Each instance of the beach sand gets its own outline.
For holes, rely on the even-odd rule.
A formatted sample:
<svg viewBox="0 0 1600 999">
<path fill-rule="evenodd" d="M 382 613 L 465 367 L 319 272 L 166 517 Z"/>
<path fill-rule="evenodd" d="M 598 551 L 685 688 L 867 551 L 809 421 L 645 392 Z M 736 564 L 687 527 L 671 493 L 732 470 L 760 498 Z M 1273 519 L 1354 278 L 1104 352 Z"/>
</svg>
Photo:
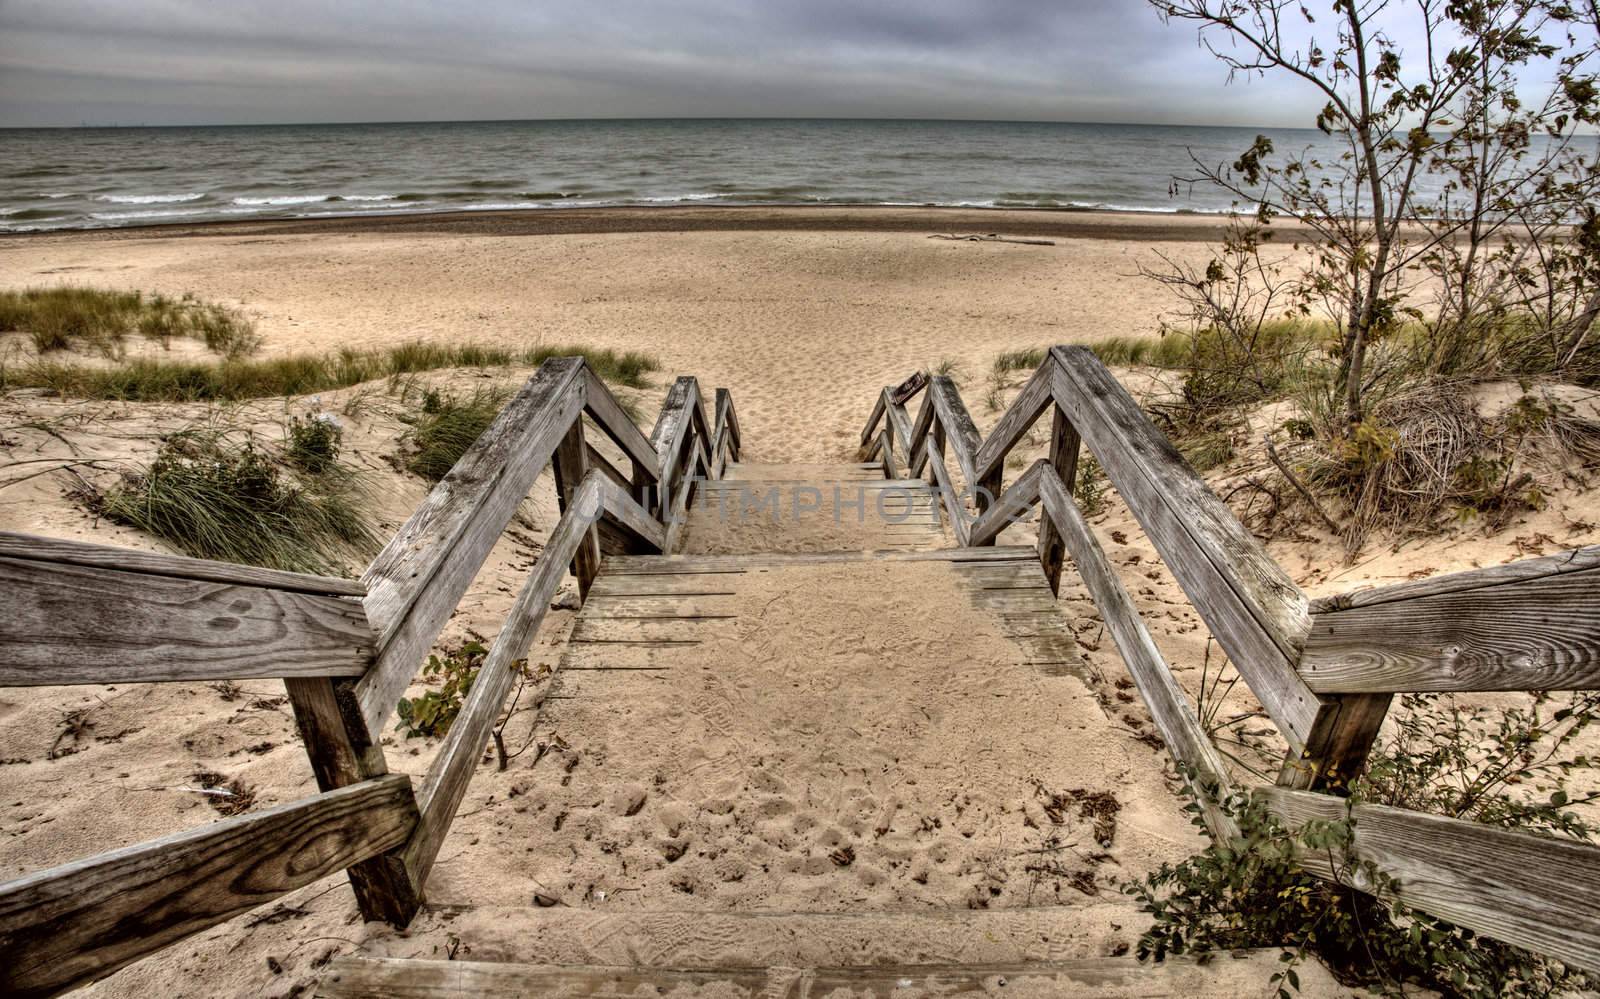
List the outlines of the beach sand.
<svg viewBox="0 0 1600 999">
<path fill-rule="evenodd" d="M 1001 351 L 1156 332 L 1171 299 L 1137 270 L 1166 256 L 1203 264 L 1218 223 L 1198 217 L 880 209 L 525 212 L 521 213 L 223 225 L 0 239 L 0 288 L 65 283 L 203 296 L 243 308 L 264 336 L 263 357 L 422 340 L 506 345 L 569 344 L 647 351 L 663 363 L 650 391 L 624 391 L 650 422 L 672 374 L 732 390 L 743 429 L 745 462 L 849 462 L 877 391 L 922 367 L 950 366 L 981 430 L 1001 415 L 984 401 L 992 362 Z M 234 689 L 190 685 L 0 689 L 0 877 L 10 877 L 213 820 L 213 801 L 191 790 L 200 771 L 241 778 L 257 793 L 256 807 L 298 799 L 315 790 L 278 683 L 253 680 Z M 443 957 L 463 923 L 433 908 L 407 934 L 362 924 L 341 875 L 183 942 L 92 987 L 92 995 L 297 995 L 331 955 L 362 952 Z M 0 483 L 0 528 L 154 549 L 152 540 L 93 519 L 71 500 L 68 474 L 19 479 L 44 459 L 99 461 L 76 470 L 95 483 L 154 453 L 160 432 L 216 415 L 204 406 L 85 403 L 18 392 L 0 399 Z M 1071 574 L 1062 587 L 1092 679 L 1078 705 L 1145 755 L 1131 766 L 1127 746 L 1087 742 L 1072 730 L 1032 733 L 1058 784 L 1077 769 L 1091 788 L 1110 770 L 1135 774 L 1121 798 L 1137 842 L 1126 876 L 1199 846 L 1158 752 L 1137 742 L 1154 731 L 1144 706 L 1124 689 L 1126 672 Z M 1376 542 L 1352 565 L 1330 538 L 1303 529 L 1271 542 L 1270 551 L 1314 595 L 1403 580 L 1419 567 L 1446 573 L 1595 541 L 1600 505 L 1582 490 L 1555 485 L 1549 506 L 1489 533 L 1472 524 L 1429 538 Z M 506 889 L 486 859 L 508 854 L 517 796 L 556 800 L 570 791 L 541 786 L 551 773 L 517 761 L 504 774 L 481 768 L 442 852 L 433 901 L 444 908 L 482 902 L 528 905 L 520 876 Z M 349 455 L 370 477 L 382 534 L 393 532 L 427 490 L 389 462 L 405 432 L 404 405 L 381 385 L 230 408 L 229 418 L 272 434 L 290 412 L 335 411 L 347 425 Z M 1192 692 L 1211 653 L 1206 631 L 1133 519 L 1114 496 L 1093 525 L 1164 651 Z M 442 642 L 493 634 L 556 512 L 546 478 L 527 503 L 521 528 L 500 541 Z M 757 878 L 728 896 L 731 907 L 821 908 L 874 873 L 829 869 L 825 878 Z M 1082 956 L 1101 955 L 1138 937 L 1137 913 L 1106 889 L 1082 938 Z M 915 690 L 928 709 L 978 726 L 965 677 Z M 574 615 L 553 611 L 535 644 L 529 665 L 554 665 Z M 460 388 L 527 377 L 528 369 L 422 375 L 415 383 Z M 396 737 L 387 748 L 392 769 L 421 777 L 434 746 Z M 962 893 L 906 897 L 867 886 L 870 906 L 963 905 Z M 742 850 L 736 829 L 684 818 L 714 852 Z M 1054 239 L 1053 246 L 929 239 L 953 231 Z M 609 806 L 648 776 L 642 771 L 584 791 Z M 637 861 L 661 833 L 642 820 L 621 854 Z M 711 884 L 729 873 L 713 859 L 689 872 Z M 759 743 L 763 716 L 754 713 L 739 737 Z M 1029 461 L 1043 452 L 1042 433 L 1017 453 Z M 23 351 L 16 336 L 0 340 L 0 358 Z M 1028 541 L 1031 528 L 1022 524 L 1004 540 Z M 560 840 L 548 827 L 527 848 Z M 1237 463 L 1212 477 L 1250 473 Z"/>
</svg>

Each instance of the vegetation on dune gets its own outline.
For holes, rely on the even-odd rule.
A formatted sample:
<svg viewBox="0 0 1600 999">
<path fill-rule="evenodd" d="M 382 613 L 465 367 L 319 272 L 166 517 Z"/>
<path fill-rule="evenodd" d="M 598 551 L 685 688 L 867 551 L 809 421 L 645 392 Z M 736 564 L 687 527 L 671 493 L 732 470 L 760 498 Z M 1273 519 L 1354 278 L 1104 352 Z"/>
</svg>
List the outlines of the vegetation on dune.
<svg viewBox="0 0 1600 999">
<path fill-rule="evenodd" d="M 82 287 L 52 287 L 0 292 L 0 332 L 27 332 L 39 354 L 86 347 L 109 357 L 120 357 L 126 338 L 135 334 L 168 346 L 173 339 L 189 339 L 203 343 L 209 350 L 233 359 L 255 352 L 261 341 L 249 320 L 233 309 L 186 294 L 178 298 Z"/>
<path fill-rule="evenodd" d="M 408 738 L 445 736 L 458 715 L 489 650 L 478 641 L 469 641 L 460 648 L 443 656 L 431 655 L 422 670 L 424 682 L 438 682 L 438 688 L 429 690 L 415 698 L 401 698 L 397 704 L 398 726 Z"/>
<path fill-rule="evenodd" d="M 566 346 L 542 346 L 518 350 L 474 344 L 443 344 L 411 342 L 383 350 L 342 350 L 327 354 L 255 359 L 234 358 L 215 363 L 178 361 L 158 358 L 136 358 L 103 367 L 42 360 L 0 367 L 0 389 L 45 388 L 67 397 L 125 401 L 191 402 L 196 401 L 231 401 L 300 395 L 336 389 L 375 380 L 440 369 L 474 367 L 538 366 L 551 357 L 582 355 L 600 377 L 616 386 L 643 387 L 648 384 L 646 376 L 660 367 L 648 354 Z"/>
<path fill-rule="evenodd" d="M 1369 865 L 1335 864 L 1337 882 L 1308 875 L 1295 859 L 1307 853 L 1338 858 L 1351 846 L 1354 826 L 1351 821 L 1314 821 L 1291 834 L 1259 798 L 1242 792 L 1225 804 L 1241 835 L 1127 887 L 1154 919 L 1137 946 L 1141 959 L 1236 948 L 1284 947 L 1283 966 L 1271 982 L 1280 998 L 1299 986 L 1294 967 L 1309 955 L 1318 956 L 1343 983 L 1397 996 L 1419 987 L 1452 997 L 1541 997 L 1575 994 L 1600 987 L 1597 978 L 1404 906 L 1395 896 L 1393 882 Z M 1572 809 L 1600 798 L 1600 792 L 1574 792 L 1570 780 L 1595 773 L 1600 761 L 1575 751 L 1576 740 L 1590 726 L 1600 705 L 1600 692 L 1577 692 L 1560 699 L 1536 693 L 1528 705 L 1503 711 L 1468 707 L 1437 695 L 1406 695 L 1394 730 L 1373 750 L 1366 775 L 1350 788 L 1351 800 L 1423 811 L 1536 833 L 1594 841 L 1599 829 Z M 1518 792 L 1536 787 L 1537 797 Z"/>
<path fill-rule="evenodd" d="M 407 450 L 404 460 L 407 469 L 420 476 L 435 481 L 443 478 L 492 423 L 510 396 L 509 390 L 502 388 L 480 388 L 463 397 L 431 390 L 424 393 L 419 411 L 407 418 L 412 424 L 405 441 Z"/>
<path fill-rule="evenodd" d="M 319 574 L 338 574 L 351 563 L 363 563 L 378 551 L 378 540 L 362 509 L 360 485 L 355 473 L 338 459 L 342 436 L 330 418 L 316 417 L 292 424 L 287 444 L 279 448 L 246 433 L 206 427 L 184 430 L 167 436 L 150 465 L 124 474 L 120 482 L 105 493 L 89 497 L 90 506 L 106 519 L 142 530 L 195 557 Z"/>
</svg>

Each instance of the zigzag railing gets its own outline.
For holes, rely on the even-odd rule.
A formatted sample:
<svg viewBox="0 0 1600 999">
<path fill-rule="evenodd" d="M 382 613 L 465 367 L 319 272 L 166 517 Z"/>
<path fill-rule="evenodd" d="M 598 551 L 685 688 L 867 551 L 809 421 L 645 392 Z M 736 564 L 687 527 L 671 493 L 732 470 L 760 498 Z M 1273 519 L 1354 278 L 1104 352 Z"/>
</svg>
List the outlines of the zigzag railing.
<svg viewBox="0 0 1600 999">
<path fill-rule="evenodd" d="M 0 532 L 0 686 L 283 678 L 321 793 L 298 802 L 228 819 L 0 884 L 0 993 L 45 996 L 100 978 L 148 953 L 342 869 L 348 871 L 363 916 L 405 926 L 421 905 L 424 885 L 527 649 L 570 566 L 584 598 L 605 554 L 670 551 L 673 512 L 687 504 L 697 476 L 716 478 L 739 450 L 737 417 L 726 389 L 716 392 L 716 437 L 708 432 L 695 379 L 677 378 L 649 439 L 580 357 L 548 360 L 518 392 L 356 582 Z M 562 512 L 427 774 L 416 791 L 405 775 L 389 774 L 378 736 L 441 629 L 538 476 L 551 466 Z M 585 416 L 617 445 L 632 467 L 626 476 L 585 440 Z"/>
<path fill-rule="evenodd" d="M 1221 843 L 1238 834 L 1220 803 L 1234 790 L 1224 764 L 1071 496 L 1079 448 L 1093 453 L 1218 641 L 1292 748 L 1276 786 L 1262 789 L 1270 807 L 1293 828 L 1313 819 L 1350 819 L 1355 832 L 1350 858 L 1387 873 L 1404 903 L 1495 938 L 1553 956 L 1576 967 L 1600 971 L 1600 847 L 1383 806 L 1352 803 L 1333 794 L 1363 765 L 1394 693 L 1419 691 L 1549 690 L 1600 688 L 1600 547 L 1311 602 L 1196 474 L 1092 353 L 1081 347 L 1055 347 L 986 439 L 981 438 L 949 378 L 918 376 L 880 394 L 861 437 L 863 461 L 878 457 L 891 477 L 899 467 L 932 477 L 960 544 L 991 545 L 1002 530 L 1040 506 L 1039 554 L 1052 586 L 1057 588 L 1064 552 L 1070 553 L 1177 765 L 1195 787 L 1208 830 Z M 1049 457 L 1035 463 L 1003 489 L 1004 459 L 1047 409 L 1053 414 Z M 1340 877 L 1325 858 L 1306 857 L 1306 869 L 1331 879 Z M 926 383 L 927 394 L 914 424 L 904 406 Z M 943 457 L 952 450 L 966 488 L 958 492 Z"/>
</svg>

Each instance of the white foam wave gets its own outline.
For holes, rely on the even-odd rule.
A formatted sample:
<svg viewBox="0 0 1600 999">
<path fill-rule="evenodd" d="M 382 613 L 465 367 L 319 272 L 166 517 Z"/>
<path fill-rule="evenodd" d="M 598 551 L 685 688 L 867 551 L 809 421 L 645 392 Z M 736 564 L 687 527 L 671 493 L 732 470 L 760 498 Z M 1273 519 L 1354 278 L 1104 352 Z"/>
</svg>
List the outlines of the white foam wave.
<svg viewBox="0 0 1600 999">
<path fill-rule="evenodd" d="M 261 197 L 236 197 L 232 199 L 231 204 L 242 206 L 285 206 L 309 204 L 322 202 L 330 200 L 330 195 L 292 195 Z"/>
<path fill-rule="evenodd" d="M 107 203 L 120 204 L 163 204 L 188 202 L 198 200 L 206 196 L 204 192 L 190 192 L 181 194 L 127 195 L 96 195 L 94 200 Z"/>
<path fill-rule="evenodd" d="M 348 202 L 381 202 L 394 200 L 398 195 L 392 194 L 345 194 L 337 196 L 336 200 Z"/>
<path fill-rule="evenodd" d="M 209 209 L 196 209 L 156 210 L 116 212 L 90 213 L 88 217 L 100 221 L 121 221 L 137 219 L 145 219 L 183 217 L 209 214 Z"/>
</svg>

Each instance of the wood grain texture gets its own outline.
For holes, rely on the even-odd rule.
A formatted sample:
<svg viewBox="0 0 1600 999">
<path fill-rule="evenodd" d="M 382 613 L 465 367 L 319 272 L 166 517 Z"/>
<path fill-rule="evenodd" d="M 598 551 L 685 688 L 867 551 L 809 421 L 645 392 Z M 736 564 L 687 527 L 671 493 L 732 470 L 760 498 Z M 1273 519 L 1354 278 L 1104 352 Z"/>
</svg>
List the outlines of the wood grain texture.
<svg viewBox="0 0 1600 999">
<path fill-rule="evenodd" d="M 580 483 L 585 480 L 589 472 L 582 420 L 574 420 L 552 456 L 552 469 L 554 474 L 558 507 L 563 514 L 572 509 Z M 594 525 L 600 518 L 600 487 L 596 486 L 593 492 L 594 509 L 579 509 L 578 514 L 586 520 L 589 526 L 573 555 L 571 571 L 578 584 L 580 600 L 585 599 L 599 568 L 600 550 L 598 533 Z"/>
<path fill-rule="evenodd" d="M 630 965 L 548 966 L 514 963 L 354 957 L 340 957 L 330 964 L 314 995 L 327 999 L 440 999 L 470 996 L 505 997 L 598 997 L 602 999 L 630 999 L 643 995 L 710 995 L 756 999 L 818 999 L 841 996 L 990 996 L 1003 994 L 1120 997 L 1147 999 L 1233 996 L 1238 979 L 1218 984 L 1218 970 L 1231 962 L 1249 961 L 1263 980 L 1276 960 L 1276 951 L 1238 951 L 1207 958 L 1170 957 L 1159 964 L 1142 963 L 1130 956 L 1054 961 L 965 962 L 956 964 L 878 964 L 827 968 L 763 967 L 724 967 L 687 970 Z"/>
<path fill-rule="evenodd" d="M 1600 687 L 1600 567 L 1466 588 L 1456 588 L 1315 614 L 1299 668 L 1309 687 L 1320 692 L 1484 691 L 1584 689 Z"/>
<path fill-rule="evenodd" d="M 1312 613 L 1323 613 L 1446 594 L 1600 568 L 1600 544 L 1537 558 L 1521 560 L 1502 565 L 1433 577 L 1379 588 L 1370 588 L 1312 600 L 1309 608 Z"/>
<path fill-rule="evenodd" d="M 606 480 L 598 473 L 591 473 L 578 487 L 512 607 L 417 794 L 422 817 L 405 849 L 405 865 L 414 883 L 424 884 L 472 777 L 516 673 L 515 664 L 524 657 L 572 558 L 589 535 L 592 512 L 598 510 Z"/>
<path fill-rule="evenodd" d="M 48 870 L 0 886 L 0 991 L 12 996 L 46 995 L 105 975 L 165 945 L 403 843 L 418 819 L 407 777 L 394 775 L 209 825 Z"/>
<path fill-rule="evenodd" d="M 944 375 L 930 378 L 929 395 L 963 478 L 966 488 L 975 490 L 981 479 L 976 467 L 976 455 L 981 442 L 981 436 L 953 381 Z"/>
<path fill-rule="evenodd" d="M 1139 615 L 1137 609 L 1063 483 L 1052 468 L 1043 464 L 1039 488 L 1047 516 L 1060 534 L 1159 731 L 1171 757 L 1193 786 L 1208 829 L 1216 842 L 1226 844 L 1239 834 L 1237 826 L 1220 805 L 1230 791 L 1227 767 L 1200 722 L 1199 718 Z"/>
<path fill-rule="evenodd" d="M 308 676 L 361 676 L 372 663 L 377 638 L 360 603 L 353 598 L 48 561 L 0 556 L 0 685 L 17 686 L 213 680 Z"/>
<path fill-rule="evenodd" d="M 934 442 L 930 441 L 923 447 L 927 464 L 933 473 L 942 502 L 958 544 L 968 546 L 970 515 L 960 502 L 952 483 L 943 457 L 934 447 Z"/>
<path fill-rule="evenodd" d="M 382 631 L 377 662 L 358 684 L 363 716 L 370 731 L 381 731 L 432 643 L 569 427 L 583 410 L 582 358 L 561 358 L 547 361 L 510 402 L 377 557 L 363 577 L 369 592 L 364 604 L 370 618 Z"/>
<path fill-rule="evenodd" d="M 601 378 L 585 365 L 585 410 L 597 425 L 636 465 L 651 481 L 655 481 L 659 473 L 657 456 L 650 442 L 634 423 Z"/>
<path fill-rule="evenodd" d="M 967 544 L 975 547 L 991 545 L 999 534 L 1008 527 L 1020 521 L 1039 501 L 1040 478 L 1043 471 L 1050 468 L 1048 461 L 1041 459 L 1031 466 L 1008 488 L 997 499 L 990 508 L 973 521 L 969 528 Z"/>
<path fill-rule="evenodd" d="M 1354 819 L 1354 859 L 1371 863 L 1397 881 L 1400 901 L 1484 935 L 1554 957 L 1577 968 L 1600 972 L 1600 847 L 1567 839 L 1538 836 L 1467 821 L 1376 805 L 1350 805 L 1347 800 L 1309 792 L 1270 788 L 1263 791 L 1273 811 L 1293 829 L 1312 819 L 1334 821 Z M 1325 858 L 1308 854 L 1301 863 L 1319 876 L 1332 877 Z"/>
<path fill-rule="evenodd" d="M 368 592 L 359 581 L 254 567 L 18 533 L 0 530 L 0 557 L 125 571 L 151 575 L 253 586 L 290 592 L 362 597 Z"/>
</svg>

